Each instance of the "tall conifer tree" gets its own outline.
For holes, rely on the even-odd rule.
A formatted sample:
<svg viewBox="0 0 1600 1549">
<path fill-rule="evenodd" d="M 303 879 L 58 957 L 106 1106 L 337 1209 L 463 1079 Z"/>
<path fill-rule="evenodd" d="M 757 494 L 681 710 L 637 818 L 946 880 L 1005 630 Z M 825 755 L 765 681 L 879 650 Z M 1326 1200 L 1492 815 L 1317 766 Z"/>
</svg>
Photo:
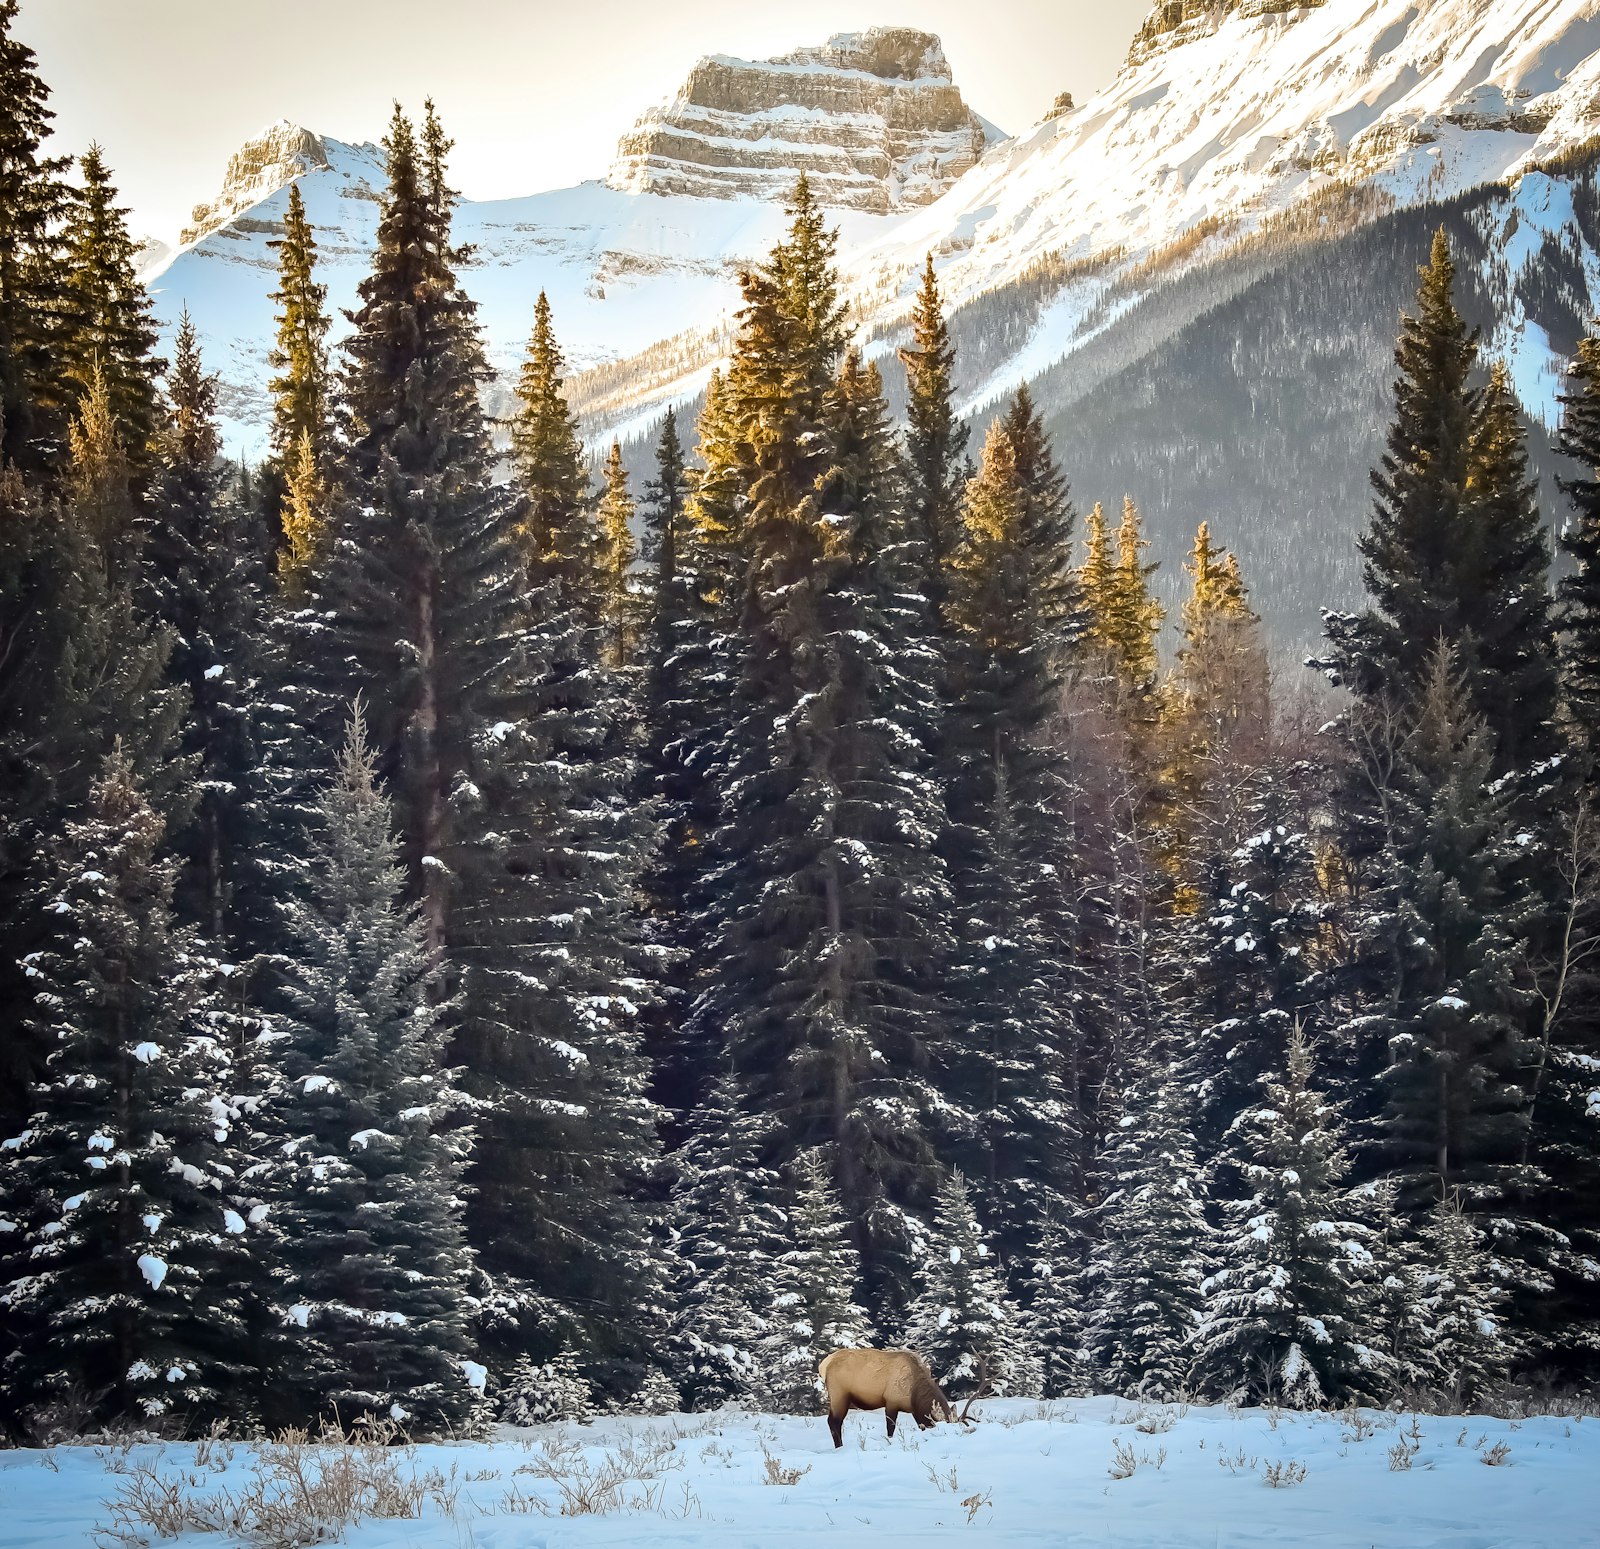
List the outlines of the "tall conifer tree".
<svg viewBox="0 0 1600 1549">
<path fill-rule="evenodd" d="M 165 363 L 153 355 L 157 340 L 151 302 L 135 274 L 136 249 L 126 226 L 127 209 L 116 204 L 117 194 L 100 148 L 94 145 L 80 160 L 83 187 L 75 192 L 66 228 L 66 252 L 59 329 L 60 371 L 75 404 L 88 391 L 97 371 L 103 376 L 111 413 L 136 476 L 147 468 L 160 418 L 157 383 Z"/>
<path fill-rule="evenodd" d="M 34 51 L 12 34 L 20 0 L 0 0 L 0 470 L 10 464 L 32 475 L 62 458 L 66 424 L 51 337 L 51 322 L 61 301 L 61 246 L 59 223 L 70 202 L 70 191 L 63 177 L 71 159 L 44 154 L 54 115 L 48 104 L 49 90 L 36 71 Z"/>
</svg>

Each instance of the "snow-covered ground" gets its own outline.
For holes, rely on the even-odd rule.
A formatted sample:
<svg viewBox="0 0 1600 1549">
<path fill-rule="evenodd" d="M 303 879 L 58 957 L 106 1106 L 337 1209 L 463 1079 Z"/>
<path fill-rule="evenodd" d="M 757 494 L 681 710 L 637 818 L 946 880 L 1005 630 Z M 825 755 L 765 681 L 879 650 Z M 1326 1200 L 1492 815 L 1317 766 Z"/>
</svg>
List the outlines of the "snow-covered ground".
<svg viewBox="0 0 1600 1549">
<path fill-rule="evenodd" d="M 723 1413 L 500 1431 L 491 1442 L 372 1451 L 380 1471 L 424 1480 L 419 1515 L 355 1524 L 341 1540 L 362 1549 L 563 1549 L 567 1546 L 735 1546 L 764 1549 L 811 1544 L 936 1543 L 1134 1549 L 1292 1549 L 1574 1549 L 1600 1540 L 1600 1418 L 1500 1419 L 1379 1414 L 1325 1415 L 1214 1407 L 1168 1408 L 1101 1398 L 1043 1406 L 1018 1400 L 988 1404 L 976 1429 L 943 1426 L 923 1434 L 905 1421 L 894 1442 L 885 1441 L 881 1415 L 850 1416 L 844 1451 L 832 1450 L 824 1420 Z M 0 1544 L 9 1549 L 81 1549 L 136 1541 L 109 1536 L 116 1498 L 160 1480 L 191 1497 L 248 1494 L 262 1458 L 252 1446 L 172 1445 L 0 1452 Z M 183 1535 L 183 1549 L 259 1542 L 235 1527 Z M 604 1497 L 606 1470 L 625 1476 L 605 1513 L 570 1513 L 583 1495 Z"/>
</svg>

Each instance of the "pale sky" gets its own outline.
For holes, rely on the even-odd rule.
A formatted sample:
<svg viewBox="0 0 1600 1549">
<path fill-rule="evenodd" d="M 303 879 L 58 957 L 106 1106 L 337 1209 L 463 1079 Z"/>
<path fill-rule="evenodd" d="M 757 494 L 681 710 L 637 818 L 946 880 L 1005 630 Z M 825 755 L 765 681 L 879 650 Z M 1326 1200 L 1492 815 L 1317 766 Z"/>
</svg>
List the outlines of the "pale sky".
<svg viewBox="0 0 1600 1549">
<path fill-rule="evenodd" d="M 57 149 L 76 152 L 97 139 L 105 149 L 138 234 L 172 239 L 195 203 L 217 192 L 230 153 L 257 130 L 282 117 L 343 140 L 379 139 L 395 97 L 414 109 L 431 92 L 456 143 L 451 168 L 468 198 L 515 196 L 603 176 L 617 138 L 642 110 L 674 92 L 695 59 L 710 52 L 761 58 L 875 24 L 913 25 L 940 34 L 956 80 L 971 106 L 1010 133 L 1035 120 L 1062 89 L 1082 100 L 1111 78 L 1151 0 L 615 0 L 23 0 L 15 32 L 35 49 L 57 113 Z"/>
</svg>

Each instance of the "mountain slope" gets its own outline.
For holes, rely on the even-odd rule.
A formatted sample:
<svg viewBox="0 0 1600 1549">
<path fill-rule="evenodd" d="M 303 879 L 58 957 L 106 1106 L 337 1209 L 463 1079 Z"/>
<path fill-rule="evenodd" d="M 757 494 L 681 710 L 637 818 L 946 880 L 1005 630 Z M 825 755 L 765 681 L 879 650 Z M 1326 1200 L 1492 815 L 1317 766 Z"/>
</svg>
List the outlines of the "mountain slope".
<svg viewBox="0 0 1600 1549">
<path fill-rule="evenodd" d="M 626 357 L 684 326 L 707 327 L 719 338 L 737 301 L 737 268 L 768 251 L 784 227 L 782 200 L 800 166 L 817 168 L 819 197 L 836 208 L 846 244 L 855 246 L 884 234 L 909 210 L 945 191 L 997 133 L 965 107 L 935 37 L 910 29 L 875 29 L 770 62 L 703 60 L 672 104 L 646 115 L 625 139 L 610 180 L 516 199 L 462 203 L 456 225 L 457 237 L 476 251 L 466 271 L 495 368 L 509 380 L 521 355 L 539 290 L 549 291 L 563 347 L 577 368 Z M 346 144 L 284 122 L 264 131 L 232 157 L 221 194 L 198 208 L 177 253 L 153 253 L 146 275 L 169 331 L 186 305 L 197 325 L 208 362 L 221 375 L 224 436 L 231 453 L 258 456 L 264 448 L 276 259 L 269 242 L 280 233 L 290 181 L 298 182 L 314 227 L 333 314 L 353 305 L 375 238 L 384 162 L 378 146 Z"/>
</svg>

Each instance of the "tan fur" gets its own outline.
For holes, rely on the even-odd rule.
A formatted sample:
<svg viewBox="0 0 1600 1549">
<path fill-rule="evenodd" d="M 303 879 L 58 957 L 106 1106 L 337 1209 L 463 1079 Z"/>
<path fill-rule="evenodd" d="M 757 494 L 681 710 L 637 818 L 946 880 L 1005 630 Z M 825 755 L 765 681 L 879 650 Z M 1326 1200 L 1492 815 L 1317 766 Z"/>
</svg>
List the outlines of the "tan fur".
<svg viewBox="0 0 1600 1549">
<path fill-rule="evenodd" d="M 849 1409 L 885 1410 L 887 1435 L 893 1437 L 898 1413 L 910 1413 L 921 1429 L 931 1428 L 938 1420 L 955 1421 L 955 1412 L 924 1362 L 913 1352 L 906 1350 L 851 1349 L 835 1350 L 820 1363 L 819 1373 L 827 1391 L 829 1425 L 836 1447 L 842 1446 L 842 1423 Z"/>
</svg>

